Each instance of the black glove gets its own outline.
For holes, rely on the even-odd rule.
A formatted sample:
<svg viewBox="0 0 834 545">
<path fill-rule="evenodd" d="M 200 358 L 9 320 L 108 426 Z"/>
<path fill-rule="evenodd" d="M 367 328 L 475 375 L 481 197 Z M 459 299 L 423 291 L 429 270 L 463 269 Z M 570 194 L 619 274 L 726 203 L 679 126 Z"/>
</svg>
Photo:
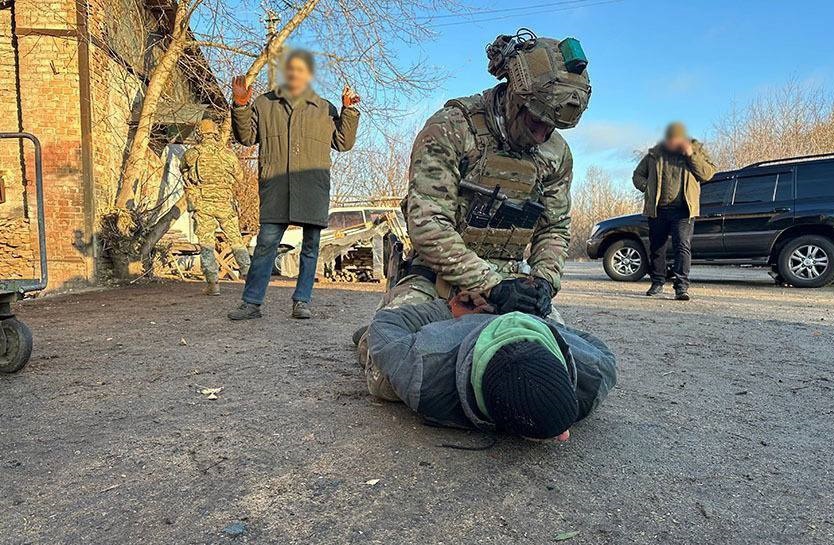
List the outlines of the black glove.
<svg viewBox="0 0 834 545">
<path fill-rule="evenodd" d="M 538 314 L 537 307 L 539 296 L 539 289 L 528 279 L 520 278 L 504 280 L 492 288 L 488 297 L 488 301 L 494 306 L 498 314 L 504 314 L 515 311 L 531 314 Z"/>
<path fill-rule="evenodd" d="M 537 291 L 536 310 L 536 314 L 543 318 L 549 316 L 552 312 L 553 289 L 551 283 L 544 279 L 539 277 L 533 277 L 533 283 Z"/>
</svg>

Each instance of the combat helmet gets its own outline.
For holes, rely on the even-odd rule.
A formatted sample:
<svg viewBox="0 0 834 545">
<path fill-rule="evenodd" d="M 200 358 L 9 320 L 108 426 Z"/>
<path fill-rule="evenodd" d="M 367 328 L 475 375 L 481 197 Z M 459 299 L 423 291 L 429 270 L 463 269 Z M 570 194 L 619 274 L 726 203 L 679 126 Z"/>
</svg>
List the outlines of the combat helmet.
<svg viewBox="0 0 834 545">
<path fill-rule="evenodd" d="M 507 80 L 508 101 L 515 111 L 525 108 L 538 118 L 560 129 L 572 128 L 577 125 L 590 100 L 591 87 L 587 69 L 588 61 L 578 40 L 569 37 L 561 41 L 549 38 L 538 38 L 532 31 L 522 28 L 514 35 L 500 35 L 485 49 L 489 60 L 488 71 L 497 78 Z"/>
<path fill-rule="evenodd" d="M 200 121 L 197 126 L 197 137 L 202 140 L 209 136 L 219 136 L 219 128 L 216 122 L 211 119 L 207 118 Z"/>
</svg>

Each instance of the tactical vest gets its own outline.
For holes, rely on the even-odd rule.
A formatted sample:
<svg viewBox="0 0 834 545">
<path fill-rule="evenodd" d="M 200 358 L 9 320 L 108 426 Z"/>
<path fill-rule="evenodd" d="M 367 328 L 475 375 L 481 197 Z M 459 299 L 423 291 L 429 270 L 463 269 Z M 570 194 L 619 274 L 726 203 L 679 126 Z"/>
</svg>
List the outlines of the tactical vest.
<svg viewBox="0 0 834 545">
<path fill-rule="evenodd" d="M 505 150 L 490 128 L 485 101 L 481 96 L 449 100 L 444 106 L 456 108 L 462 112 L 476 141 L 476 148 L 468 153 L 461 161 L 460 169 L 462 180 L 487 189 L 493 189 L 497 186 L 512 201 L 519 203 L 529 200 L 540 202 L 545 166 L 538 156 L 527 153 L 518 153 Z M 483 198 L 474 192 L 459 187 L 459 201 L 456 218 L 457 229 L 468 248 L 484 259 L 494 261 L 512 261 L 519 262 L 524 259 L 524 252 L 531 239 L 535 228 L 521 228 L 514 226 L 508 228 L 474 227 L 468 224 L 467 218 L 475 200 Z M 495 202 L 492 209 L 493 213 L 498 209 L 499 203 Z"/>
</svg>

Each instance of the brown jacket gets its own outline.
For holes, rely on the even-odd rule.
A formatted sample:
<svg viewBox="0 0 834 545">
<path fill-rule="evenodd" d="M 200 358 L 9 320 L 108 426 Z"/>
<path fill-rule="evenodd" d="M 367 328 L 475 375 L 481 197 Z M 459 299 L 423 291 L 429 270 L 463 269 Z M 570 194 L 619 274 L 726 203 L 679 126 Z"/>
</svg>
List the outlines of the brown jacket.
<svg viewBox="0 0 834 545">
<path fill-rule="evenodd" d="M 249 146 L 259 143 L 259 190 L 261 223 L 310 224 L 325 227 L 328 219 L 331 163 L 330 150 L 347 151 L 354 146 L 360 113 L 354 108 L 343 108 L 340 114 L 334 105 L 309 90 L 293 110 L 288 99 L 279 89 L 257 97 L 250 106 L 232 108 L 232 128 L 238 143 Z"/>
<path fill-rule="evenodd" d="M 664 161 L 662 143 L 659 143 L 648 151 L 647 155 L 638 164 L 633 174 L 633 184 L 640 191 L 644 193 L 644 206 L 643 215 L 652 218 L 657 216 L 657 204 L 660 194 L 660 186 Z M 710 182 L 717 169 L 707 154 L 702 144 L 697 141 L 692 140 L 693 152 L 687 159 L 684 183 L 684 195 L 689 211 L 689 217 L 697 217 L 700 213 L 700 184 Z"/>
</svg>

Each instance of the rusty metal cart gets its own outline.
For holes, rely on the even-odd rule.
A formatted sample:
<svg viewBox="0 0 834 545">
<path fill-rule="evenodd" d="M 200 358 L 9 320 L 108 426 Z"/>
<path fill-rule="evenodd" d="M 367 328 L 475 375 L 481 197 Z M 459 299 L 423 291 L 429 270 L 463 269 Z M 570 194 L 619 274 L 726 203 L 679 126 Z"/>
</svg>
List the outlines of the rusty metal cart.
<svg viewBox="0 0 834 545">
<path fill-rule="evenodd" d="M 0 373 L 13 373 L 22 369 L 28 362 L 31 355 L 33 340 L 30 329 L 16 318 L 12 310 L 12 303 L 23 297 L 25 293 L 42 290 L 47 286 L 47 265 L 45 231 L 41 145 L 36 137 L 27 133 L 0 133 L 0 139 L 30 140 L 34 146 L 38 236 L 40 266 L 38 278 L 33 278 L 0 280 Z"/>
</svg>

